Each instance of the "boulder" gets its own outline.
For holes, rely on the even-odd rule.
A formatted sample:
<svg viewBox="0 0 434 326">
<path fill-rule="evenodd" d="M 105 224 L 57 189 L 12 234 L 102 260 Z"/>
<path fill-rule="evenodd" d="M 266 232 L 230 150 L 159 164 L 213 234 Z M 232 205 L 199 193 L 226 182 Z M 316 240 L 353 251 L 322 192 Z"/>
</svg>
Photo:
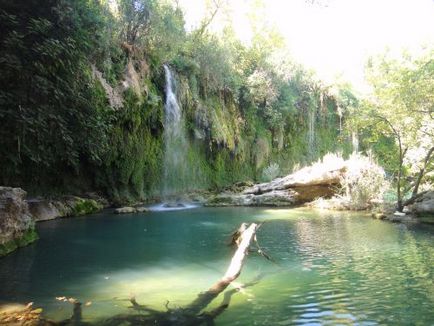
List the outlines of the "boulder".
<svg viewBox="0 0 434 326">
<path fill-rule="evenodd" d="M 275 190 L 265 193 L 256 195 L 252 194 L 240 194 L 228 192 L 222 193 L 210 198 L 206 204 L 206 206 L 291 206 L 295 204 L 296 200 L 296 193 L 290 190 Z"/>
<path fill-rule="evenodd" d="M 94 199 L 77 197 L 75 196 L 71 196 L 66 199 L 65 203 L 70 209 L 70 213 L 66 216 L 80 216 L 95 213 L 103 209 L 103 205 L 98 202 Z"/>
<path fill-rule="evenodd" d="M 185 206 L 185 204 L 180 202 L 175 201 L 173 202 L 168 202 L 163 204 L 163 207 L 168 208 L 184 208 Z"/>
<path fill-rule="evenodd" d="M 225 192 L 218 194 L 209 198 L 207 202 L 204 204 L 207 206 L 250 206 L 254 203 L 252 202 L 254 195 L 250 194 L 241 194 L 229 192 Z"/>
<path fill-rule="evenodd" d="M 137 213 L 137 209 L 134 207 L 121 207 L 123 208 L 118 208 L 113 211 L 117 214 L 126 214 Z"/>
<path fill-rule="evenodd" d="M 58 201 L 54 201 L 43 199 L 31 199 L 27 201 L 29 208 L 31 214 L 36 222 L 41 221 L 51 220 L 60 217 L 68 216 L 69 210 L 65 205 Z"/>
<path fill-rule="evenodd" d="M 292 206 L 297 203 L 297 193 L 290 189 L 286 190 L 275 190 L 251 197 L 251 201 L 253 206 Z"/>
<path fill-rule="evenodd" d="M 408 207 L 409 212 L 419 215 L 434 215 L 434 190 L 432 191 L 427 191 L 414 201 L 414 203 Z"/>
<path fill-rule="evenodd" d="M 25 200 L 26 192 L 20 188 L 0 187 L 0 256 L 3 256 L 13 251 L 19 247 L 25 246 L 34 241 L 38 238 L 35 228 L 35 223 L 29 211 L 27 202 Z"/>
<path fill-rule="evenodd" d="M 315 186 L 318 186 L 327 193 L 330 193 L 330 187 L 337 185 L 340 181 L 340 179 L 345 173 L 347 169 L 345 162 L 346 161 L 340 160 L 333 164 L 327 164 L 317 163 L 312 166 L 306 167 L 294 173 L 284 177 L 275 179 L 267 183 L 257 184 L 251 187 L 246 188 L 242 193 L 249 194 L 258 194 L 271 191 L 272 190 L 281 190 L 291 188 L 297 188 L 300 192 Z"/>
<path fill-rule="evenodd" d="M 383 212 L 374 212 L 376 213 L 372 213 L 371 216 L 376 219 L 382 220 L 387 218 L 387 215 Z"/>
<path fill-rule="evenodd" d="M 418 198 L 410 205 L 404 208 L 408 213 L 416 215 L 419 221 L 425 223 L 434 224 L 434 190 L 432 190 L 419 194 Z"/>
<path fill-rule="evenodd" d="M 95 213 L 101 210 L 104 205 L 95 199 L 87 198 L 83 198 L 75 196 L 67 196 L 57 200 L 41 199 L 31 199 L 27 201 L 28 203 L 30 212 L 36 221 L 43 221 L 50 220 L 61 217 L 80 216 Z"/>
<path fill-rule="evenodd" d="M 235 192 L 241 192 L 248 188 L 253 187 L 254 185 L 254 183 L 250 181 L 242 181 L 234 184 L 225 188 L 226 191 Z"/>
<path fill-rule="evenodd" d="M 334 195 L 336 191 L 336 187 L 347 170 L 346 162 L 342 159 L 338 159 L 330 163 L 317 163 L 284 177 L 275 179 L 270 182 L 252 185 L 248 184 L 237 184 L 228 188 L 222 193 L 212 197 L 206 203 L 207 206 L 294 206 L 309 202 L 321 197 L 328 198 Z"/>
<path fill-rule="evenodd" d="M 418 219 L 411 215 L 403 214 L 396 214 L 396 212 L 391 215 L 387 216 L 385 219 L 392 222 L 397 223 L 417 223 L 419 222 Z"/>
</svg>

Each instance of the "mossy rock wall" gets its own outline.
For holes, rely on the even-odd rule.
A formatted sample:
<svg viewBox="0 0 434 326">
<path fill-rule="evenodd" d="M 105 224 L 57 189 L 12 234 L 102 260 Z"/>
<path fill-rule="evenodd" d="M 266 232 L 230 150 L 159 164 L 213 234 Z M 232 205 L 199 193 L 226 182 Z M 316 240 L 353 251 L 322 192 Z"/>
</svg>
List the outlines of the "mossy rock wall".
<svg viewBox="0 0 434 326">
<path fill-rule="evenodd" d="M 0 257 L 4 256 L 16 250 L 17 248 L 26 246 L 35 241 L 39 238 L 39 237 L 35 229 L 36 228 L 31 228 L 27 230 L 22 234 L 22 235 L 14 239 L 7 241 L 6 243 L 0 244 Z"/>
<path fill-rule="evenodd" d="M 28 205 L 25 200 L 26 192 L 20 188 L 0 187 L 0 256 L 3 256 L 12 252 L 19 247 L 25 246 L 34 241 L 38 238 L 35 228 L 35 223 L 29 212 Z"/>
</svg>

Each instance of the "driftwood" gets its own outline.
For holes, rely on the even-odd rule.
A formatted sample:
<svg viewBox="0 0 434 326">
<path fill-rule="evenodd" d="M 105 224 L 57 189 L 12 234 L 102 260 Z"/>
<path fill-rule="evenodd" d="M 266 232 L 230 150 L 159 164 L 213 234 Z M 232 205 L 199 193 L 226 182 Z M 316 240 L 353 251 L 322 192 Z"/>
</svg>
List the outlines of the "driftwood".
<svg viewBox="0 0 434 326">
<path fill-rule="evenodd" d="M 226 289 L 228 285 L 240 275 L 244 260 L 248 252 L 249 246 L 255 235 L 256 230 L 258 226 L 257 224 L 253 223 L 248 227 L 244 223 L 239 227 L 245 230 L 239 234 L 239 238 L 235 241 L 239 243 L 238 247 L 224 276 L 205 292 L 198 295 L 197 299 L 192 302 L 186 309 L 191 312 L 196 313 L 200 312 L 203 309 L 215 298 Z"/>
</svg>

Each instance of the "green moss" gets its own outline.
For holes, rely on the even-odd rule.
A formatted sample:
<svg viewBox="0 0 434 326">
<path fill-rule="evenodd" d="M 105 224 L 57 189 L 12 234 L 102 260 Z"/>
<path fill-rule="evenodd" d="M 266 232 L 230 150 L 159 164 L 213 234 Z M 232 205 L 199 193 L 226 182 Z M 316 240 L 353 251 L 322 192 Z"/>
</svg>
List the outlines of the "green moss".
<svg viewBox="0 0 434 326">
<path fill-rule="evenodd" d="M 3 244 L 0 244 L 0 257 L 4 256 L 12 252 L 18 248 L 18 246 L 15 240 L 11 240 Z"/>
<path fill-rule="evenodd" d="M 37 233 L 35 229 L 34 228 L 30 228 L 24 232 L 22 236 L 16 239 L 12 240 L 9 241 L 3 244 L 0 244 L 0 257 L 4 256 L 16 250 L 17 248 L 26 246 L 39 238 Z"/>
<path fill-rule="evenodd" d="M 78 216 L 85 215 L 97 212 L 101 210 L 103 208 L 101 204 L 92 199 L 85 199 L 79 198 L 72 209 L 72 215 Z"/>
<path fill-rule="evenodd" d="M 36 228 L 29 228 L 29 229 L 25 231 L 23 235 L 18 239 L 16 240 L 18 247 L 22 247 L 27 245 L 33 242 L 39 238 L 39 237 L 35 229 Z"/>
</svg>

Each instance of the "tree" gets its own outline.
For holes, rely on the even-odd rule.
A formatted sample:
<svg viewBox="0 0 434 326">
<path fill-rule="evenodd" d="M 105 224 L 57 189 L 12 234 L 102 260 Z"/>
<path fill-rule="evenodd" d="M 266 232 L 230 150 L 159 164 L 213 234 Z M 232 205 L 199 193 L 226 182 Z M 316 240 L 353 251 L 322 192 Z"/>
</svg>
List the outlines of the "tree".
<svg viewBox="0 0 434 326">
<path fill-rule="evenodd" d="M 122 29 L 121 34 L 126 42 L 130 45 L 136 45 L 138 39 L 145 36 L 149 28 L 150 24 L 150 20 L 151 8 L 153 4 L 153 1 L 141 0 L 119 0 L 118 4 L 120 9 L 122 25 Z"/>
<path fill-rule="evenodd" d="M 104 50 L 101 47 L 104 27 L 103 8 L 99 4 L 83 0 L 76 1 L 47 1 L 42 4 L 38 1 L 18 2 L 9 2 L 3 5 L 0 11 L 0 25 L 2 32 L 0 36 L 0 116 L 2 127 L 0 131 L 2 142 L 0 149 L 0 164 L 2 168 L 1 182 L 13 182 L 19 176 L 33 184 L 38 184 L 39 177 L 45 173 L 56 179 L 56 173 L 67 170 L 77 171 L 82 157 L 86 157 L 86 162 L 100 162 L 102 153 L 107 149 L 107 139 L 102 132 L 107 128 L 103 105 L 99 106 L 96 102 L 98 95 L 92 85 L 89 59 Z M 11 181 L 7 177 L 15 178 Z"/>
<path fill-rule="evenodd" d="M 373 91 L 372 95 L 365 104 L 363 109 L 360 113 L 358 120 L 362 128 L 369 129 L 372 141 L 379 141 L 382 136 L 393 140 L 397 150 L 395 157 L 397 164 L 393 172 L 396 179 L 397 205 L 398 211 L 402 211 L 404 206 L 410 203 L 417 197 L 422 179 L 433 167 L 431 163 L 434 151 L 434 121 L 433 117 L 434 99 L 433 95 L 434 83 L 434 51 L 429 51 L 424 55 L 416 60 L 405 54 L 401 60 L 394 59 L 387 55 L 369 61 L 367 67 L 367 75 Z M 409 200 L 405 200 L 406 193 L 412 190 Z"/>
</svg>

